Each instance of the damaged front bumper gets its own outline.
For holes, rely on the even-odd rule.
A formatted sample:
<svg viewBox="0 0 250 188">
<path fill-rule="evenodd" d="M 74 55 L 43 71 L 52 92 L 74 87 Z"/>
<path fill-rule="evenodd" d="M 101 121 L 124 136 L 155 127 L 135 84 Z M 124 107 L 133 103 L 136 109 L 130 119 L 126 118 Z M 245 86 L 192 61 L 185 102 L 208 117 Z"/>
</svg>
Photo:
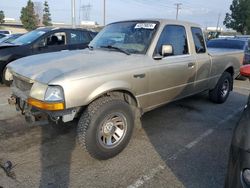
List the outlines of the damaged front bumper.
<svg viewBox="0 0 250 188">
<path fill-rule="evenodd" d="M 74 108 L 62 110 L 54 111 L 49 111 L 40 109 L 28 104 L 27 100 L 21 98 L 14 95 L 12 95 L 12 96 L 8 98 L 8 103 L 11 105 L 15 105 L 17 111 L 19 111 L 25 116 L 25 120 L 29 123 L 39 125 L 48 124 L 49 121 L 54 121 L 52 122 L 58 123 L 59 121 L 68 122 L 73 120 L 77 115 L 80 110 L 80 108 Z"/>
</svg>

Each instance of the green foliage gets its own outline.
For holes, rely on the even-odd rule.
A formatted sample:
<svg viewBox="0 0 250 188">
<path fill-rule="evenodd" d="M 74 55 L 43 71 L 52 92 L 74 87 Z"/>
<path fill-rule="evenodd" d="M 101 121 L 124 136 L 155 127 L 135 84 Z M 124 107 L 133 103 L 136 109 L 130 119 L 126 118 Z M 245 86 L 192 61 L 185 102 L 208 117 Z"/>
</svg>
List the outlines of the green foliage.
<svg viewBox="0 0 250 188">
<path fill-rule="evenodd" d="M 30 0 L 28 0 L 26 7 L 23 7 L 21 11 L 21 15 L 20 19 L 25 29 L 27 29 L 29 31 L 36 29 L 38 25 L 38 17 L 39 16 L 35 15 L 34 6 L 33 2 Z"/>
<path fill-rule="evenodd" d="M 223 23 L 227 28 L 231 28 L 243 34 L 250 34 L 250 1 L 248 0 L 233 0 L 231 5 L 230 8 L 231 13 L 227 13 L 225 19 Z"/>
<path fill-rule="evenodd" d="M 6 21 L 4 19 L 5 17 L 4 12 L 1 10 L 0 13 L 0 24 L 2 24 Z"/>
<path fill-rule="evenodd" d="M 51 20 L 51 16 L 48 3 L 47 1 L 44 2 L 43 17 L 43 25 L 48 26 L 52 26 Z"/>
</svg>

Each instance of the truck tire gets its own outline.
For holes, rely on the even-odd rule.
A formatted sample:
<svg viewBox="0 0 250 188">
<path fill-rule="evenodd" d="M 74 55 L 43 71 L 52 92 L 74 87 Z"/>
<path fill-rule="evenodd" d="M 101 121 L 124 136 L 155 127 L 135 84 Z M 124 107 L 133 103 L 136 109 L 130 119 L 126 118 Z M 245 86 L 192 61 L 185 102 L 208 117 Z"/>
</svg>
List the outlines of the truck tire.
<svg viewBox="0 0 250 188">
<path fill-rule="evenodd" d="M 12 83 L 13 82 L 6 79 L 7 74 L 6 76 L 7 72 L 6 74 L 7 67 L 5 67 L 2 74 L 2 83 L 7 86 L 10 86 Z"/>
<path fill-rule="evenodd" d="M 133 112 L 129 104 L 121 99 L 114 98 L 106 96 L 98 99 L 90 104 L 85 110 L 79 120 L 77 129 L 78 139 L 81 146 L 94 158 L 101 160 L 105 160 L 113 157 L 121 152 L 127 145 L 131 137 L 133 131 L 134 123 L 134 117 Z"/>
<path fill-rule="evenodd" d="M 233 86 L 233 79 L 231 74 L 227 72 L 224 72 L 217 83 L 214 89 L 209 91 L 209 97 L 211 101 L 216 103 L 220 104 L 224 103 L 227 99 L 231 90 L 232 90 Z"/>
</svg>

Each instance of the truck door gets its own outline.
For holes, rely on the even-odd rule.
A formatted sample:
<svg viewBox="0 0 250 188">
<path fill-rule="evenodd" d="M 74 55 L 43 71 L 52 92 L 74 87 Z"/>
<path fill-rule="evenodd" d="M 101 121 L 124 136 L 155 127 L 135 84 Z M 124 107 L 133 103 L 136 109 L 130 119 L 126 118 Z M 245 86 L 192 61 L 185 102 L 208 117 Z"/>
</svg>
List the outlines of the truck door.
<svg viewBox="0 0 250 188">
<path fill-rule="evenodd" d="M 150 93 L 149 108 L 175 100 L 182 97 L 190 95 L 194 90 L 194 84 L 196 72 L 196 62 L 195 58 L 192 54 L 191 56 L 188 40 L 187 32 L 185 27 L 180 25 L 166 25 L 162 32 L 156 47 L 155 51 L 155 55 L 161 56 L 162 45 L 171 45 L 173 49 L 173 53 L 159 60 L 155 60 L 153 68 L 150 71 L 151 73 L 149 81 L 149 89 Z"/>
<path fill-rule="evenodd" d="M 205 42 L 202 31 L 200 28 L 196 27 L 191 27 L 191 30 L 195 48 L 195 52 L 194 52 L 196 59 L 197 65 L 196 70 L 197 68 L 196 78 L 194 86 L 195 86 L 195 91 L 197 92 L 205 90 L 208 88 L 208 84 L 210 75 L 211 64 L 211 60 L 207 52 Z"/>
</svg>

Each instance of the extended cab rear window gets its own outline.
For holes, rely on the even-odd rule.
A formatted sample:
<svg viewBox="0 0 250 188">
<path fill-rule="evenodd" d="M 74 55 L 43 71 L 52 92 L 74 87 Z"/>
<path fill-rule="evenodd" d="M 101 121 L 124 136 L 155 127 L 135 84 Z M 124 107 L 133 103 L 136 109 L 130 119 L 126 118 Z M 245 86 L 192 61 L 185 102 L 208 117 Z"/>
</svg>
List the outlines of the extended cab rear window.
<svg viewBox="0 0 250 188">
<path fill-rule="evenodd" d="M 201 53 L 205 53 L 206 51 L 205 43 L 202 31 L 200 28 L 196 27 L 192 27 L 191 29 L 194 42 L 196 53 L 200 54 Z"/>
<path fill-rule="evenodd" d="M 184 27 L 180 25 L 166 25 L 162 32 L 157 45 L 156 49 L 156 53 L 162 55 L 161 52 L 162 46 L 165 45 L 172 45 L 173 49 L 173 54 L 174 56 L 178 55 L 182 55 L 189 54 L 188 44 L 186 32 L 185 27 Z"/>
</svg>

